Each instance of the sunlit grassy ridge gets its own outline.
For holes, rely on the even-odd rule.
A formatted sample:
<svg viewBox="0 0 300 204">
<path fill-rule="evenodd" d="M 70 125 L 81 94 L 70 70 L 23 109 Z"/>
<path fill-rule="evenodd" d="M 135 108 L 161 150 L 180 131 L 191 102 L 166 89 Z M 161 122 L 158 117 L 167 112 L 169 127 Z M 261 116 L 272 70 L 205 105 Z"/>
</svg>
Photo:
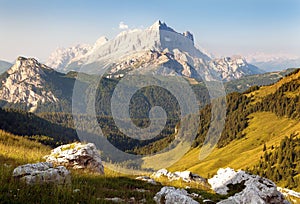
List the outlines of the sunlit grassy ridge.
<svg viewBox="0 0 300 204">
<path fill-rule="evenodd" d="M 260 101 L 266 96 L 274 93 L 284 84 L 288 83 L 299 78 L 300 78 L 300 69 L 298 69 L 296 70 L 288 76 L 283 78 L 276 83 L 272 84 L 274 85 L 264 86 L 260 87 L 260 89 L 256 91 L 252 92 L 248 94 L 247 95 L 253 99 L 253 103 Z M 291 94 L 290 92 L 289 94 Z M 293 93 L 292 95 L 294 95 Z"/>
<path fill-rule="evenodd" d="M 267 112 L 262 112 L 258 113 L 250 114 L 250 122 L 248 127 L 244 130 L 245 136 L 244 138 L 235 140 L 228 145 L 222 148 L 215 148 L 209 156 L 202 161 L 199 161 L 199 156 L 200 148 L 193 149 L 189 152 L 178 162 L 168 169 L 172 170 L 190 170 L 203 176 L 212 175 L 216 173 L 219 168 L 226 167 L 230 167 L 236 169 L 245 169 L 246 167 L 250 167 L 256 164 L 263 153 L 262 149 L 264 144 L 269 148 L 272 146 L 278 146 L 283 138 L 292 133 L 300 132 L 300 125 L 299 121 L 286 118 L 278 118 L 275 114 Z"/>
</svg>

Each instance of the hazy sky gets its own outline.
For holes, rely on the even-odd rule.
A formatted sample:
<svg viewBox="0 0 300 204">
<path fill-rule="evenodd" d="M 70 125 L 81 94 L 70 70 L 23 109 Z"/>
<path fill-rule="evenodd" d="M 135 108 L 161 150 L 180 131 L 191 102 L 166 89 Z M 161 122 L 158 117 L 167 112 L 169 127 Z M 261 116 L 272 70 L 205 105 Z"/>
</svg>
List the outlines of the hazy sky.
<svg viewBox="0 0 300 204">
<path fill-rule="evenodd" d="M 165 22 L 179 32 L 190 30 L 194 35 L 196 43 L 210 52 L 220 55 L 247 54 L 256 52 L 275 53 L 279 52 L 300 56 L 300 1 L 296 0 L 189 0 L 111 0 L 104 1 L 71 0 L 0 0 L 0 59 L 12 61 L 19 55 L 35 57 L 43 61 L 58 47 L 66 47 L 80 43 L 88 43 L 92 44 L 101 36 L 106 36 L 110 39 L 114 37 L 123 29 L 144 28 L 149 26 L 159 19 Z"/>
</svg>

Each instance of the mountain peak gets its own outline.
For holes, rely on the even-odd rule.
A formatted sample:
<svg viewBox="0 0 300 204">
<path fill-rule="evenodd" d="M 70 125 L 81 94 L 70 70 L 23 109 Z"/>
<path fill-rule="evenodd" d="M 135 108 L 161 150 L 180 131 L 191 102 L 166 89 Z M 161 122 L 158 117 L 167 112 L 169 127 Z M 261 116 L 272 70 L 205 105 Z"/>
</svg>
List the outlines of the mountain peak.
<svg viewBox="0 0 300 204">
<path fill-rule="evenodd" d="M 40 64 L 37 59 L 33 58 L 28 58 L 21 56 L 19 56 L 16 60 L 15 64 L 9 69 L 7 71 L 8 74 L 12 74 L 16 72 L 24 72 L 23 74 L 31 74 L 33 75 L 39 73 L 39 74 L 43 73 L 43 70 L 41 69 L 46 69 L 51 70 L 51 68 L 43 64 Z"/>
<path fill-rule="evenodd" d="M 30 109 L 30 111 L 34 111 L 37 107 L 38 103 L 53 102 L 57 102 L 58 98 L 50 91 L 45 89 L 45 78 L 48 72 L 53 70 L 45 65 L 39 63 L 36 59 L 32 58 L 18 57 L 15 63 L 7 72 L 7 76 L 2 79 L 2 85 L 0 89 L 0 99 L 6 101 L 10 103 L 25 103 Z"/>
<path fill-rule="evenodd" d="M 149 30 L 163 30 L 172 32 L 176 32 L 175 30 L 170 27 L 164 22 L 160 20 L 157 20 L 153 25 L 149 27 Z"/>
<path fill-rule="evenodd" d="M 104 36 L 101 36 L 101 37 L 97 39 L 96 44 L 95 42 L 94 47 L 99 47 L 103 45 L 108 42 L 108 38 Z"/>
</svg>

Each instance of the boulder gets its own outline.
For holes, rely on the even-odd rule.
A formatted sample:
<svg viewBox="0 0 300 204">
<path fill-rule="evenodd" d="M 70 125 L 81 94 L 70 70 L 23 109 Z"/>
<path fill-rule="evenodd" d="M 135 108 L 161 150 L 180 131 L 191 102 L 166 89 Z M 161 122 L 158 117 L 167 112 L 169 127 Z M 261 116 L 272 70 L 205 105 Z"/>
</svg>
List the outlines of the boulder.
<svg viewBox="0 0 300 204">
<path fill-rule="evenodd" d="M 153 199 L 158 204 L 164 203 L 165 204 L 198 204 L 198 202 L 192 199 L 185 189 L 177 189 L 173 187 L 163 187 L 155 196 Z"/>
<path fill-rule="evenodd" d="M 70 173 L 65 167 L 61 166 L 56 167 L 54 168 L 52 163 L 45 162 L 41 162 L 41 163 L 30 164 L 26 164 L 18 167 L 14 169 L 13 173 L 13 177 L 20 179 L 21 181 L 25 181 L 28 184 L 38 184 L 47 183 L 64 184 L 68 184 L 71 182 L 71 178 Z"/>
<path fill-rule="evenodd" d="M 216 193 L 226 195 L 229 190 L 229 185 L 233 186 L 237 186 L 240 188 L 240 192 L 237 193 L 225 200 L 218 203 L 220 204 L 250 204 L 248 203 L 263 204 L 268 203 L 273 204 L 277 204 L 289 203 L 284 198 L 284 197 L 277 189 L 276 185 L 272 181 L 262 177 L 256 175 L 252 175 L 240 170 L 236 172 L 235 170 L 228 168 L 224 169 L 219 169 L 216 175 L 212 178 L 208 179 L 208 183 L 212 186 L 211 187 Z"/>
<path fill-rule="evenodd" d="M 71 144 L 63 145 L 56 148 L 52 150 L 50 155 L 45 156 L 47 162 L 50 162 L 56 165 L 62 165 L 68 168 L 75 169 L 87 169 L 93 172 L 97 173 L 104 174 L 104 167 L 102 163 L 100 155 L 96 147 L 93 143 L 84 144 L 80 143 L 73 143 Z"/>
</svg>

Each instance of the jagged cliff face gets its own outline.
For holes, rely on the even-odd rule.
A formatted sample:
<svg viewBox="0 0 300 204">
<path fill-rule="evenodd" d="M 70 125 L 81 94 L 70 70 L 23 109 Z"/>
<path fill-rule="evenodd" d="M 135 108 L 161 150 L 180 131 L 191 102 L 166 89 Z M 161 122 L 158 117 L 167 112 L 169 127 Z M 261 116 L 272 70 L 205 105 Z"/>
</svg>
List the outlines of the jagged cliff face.
<svg viewBox="0 0 300 204">
<path fill-rule="evenodd" d="M 30 58 L 27 59 L 20 56 L 16 61 L 14 65 L 5 73 L 6 77 L 2 80 L 2 84 L 0 90 L 0 99 L 6 101 L 10 103 L 25 103 L 33 112 L 37 107 L 38 103 L 42 103 L 49 102 L 54 103 L 60 100 L 55 96 L 53 92 L 44 87 L 46 83 L 44 78 L 46 74 L 44 72 L 51 69 L 37 62 L 37 60 Z"/>
</svg>

